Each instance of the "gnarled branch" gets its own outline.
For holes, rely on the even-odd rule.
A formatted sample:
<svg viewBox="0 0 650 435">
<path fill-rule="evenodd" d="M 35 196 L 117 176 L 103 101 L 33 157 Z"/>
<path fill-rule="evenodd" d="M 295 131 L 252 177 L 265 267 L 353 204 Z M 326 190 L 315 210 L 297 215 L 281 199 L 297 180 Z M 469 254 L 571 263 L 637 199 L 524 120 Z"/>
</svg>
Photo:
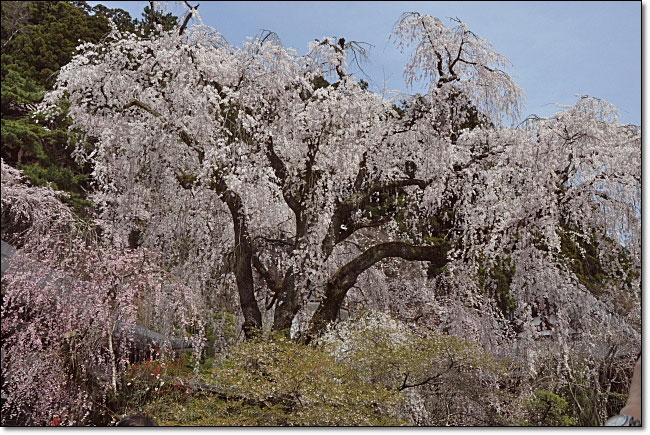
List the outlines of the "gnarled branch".
<svg viewBox="0 0 650 435">
<path fill-rule="evenodd" d="M 376 226 L 380 225 L 379 221 L 374 221 L 368 224 L 354 225 L 350 224 L 351 215 L 359 209 L 365 207 L 370 201 L 373 195 L 389 192 L 394 189 L 411 186 L 417 186 L 423 189 L 430 183 L 420 179 L 405 179 L 403 180 L 395 180 L 382 183 L 376 183 L 372 185 L 367 189 L 363 191 L 359 191 L 337 205 L 325 238 L 322 243 L 322 249 L 326 259 L 329 256 L 336 245 L 347 238 L 357 230 L 361 228 Z"/>
<path fill-rule="evenodd" d="M 446 261 L 447 247 L 442 245 L 436 246 L 417 246 L 402 242 L 388 242 L 373 246 L 354 259 L 338 269 L 325 286 L 325 297 L 313 317 L 307 340 L 321 332 L 329 322 L 335 320 L 348 290 L 356 283 L 359 275 L 378 262 L 386 258 L 396 257 L 411 261 L 434 261 L 438 263 Z"/>
</svg>

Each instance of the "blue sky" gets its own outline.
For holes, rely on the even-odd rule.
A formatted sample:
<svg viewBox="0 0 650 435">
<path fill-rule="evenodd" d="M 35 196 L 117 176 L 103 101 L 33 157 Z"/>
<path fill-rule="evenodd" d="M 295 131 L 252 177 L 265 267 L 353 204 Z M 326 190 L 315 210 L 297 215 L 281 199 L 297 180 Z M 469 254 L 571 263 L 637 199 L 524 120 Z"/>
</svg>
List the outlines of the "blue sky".
<svg viewBox="0 0 650 435">
<path fill-rule="evenodd" d="M 532 114 L 547 116 L 556 112 L 555 103 L 574 104 L 576 94 L 587 94 L 609 101 L 620 108 L 620 122 L 641 124 L 641 1 L 566 2 L 496 2 L 280 2 L 217 2 L 199 1 L 199 11 L 204 23 L 215 27 L 232 45 L 239 45 L 248 36 L 253 36 L 264 28 L 277 33 L 285 46 L 292 47 L 302 54 L 306 52 L 308 41 L 325 36 L 335 36 L 374 44 L 367 63 L 363 67 L 376 91 L 385 87 L 411 93 L 404 85 L 402 73 L 408 54 L 399 52 L 389 38 L 392 27 L 403 11 L 416 11 L 436 16 L 444 20 L 448 17 L 457 17 L 467 23 L 470 29 L 488 41 L 514 65 L 509 72 L 526 93 L 526 105 L 522 117 Z M 104 1 L 99 3 L 128 10 L 133 17 L 139 17 L 147 1 Z M 186 7 L 169 1 L 166 8 L 179 16 L 185 13 Z"/>
</svg>

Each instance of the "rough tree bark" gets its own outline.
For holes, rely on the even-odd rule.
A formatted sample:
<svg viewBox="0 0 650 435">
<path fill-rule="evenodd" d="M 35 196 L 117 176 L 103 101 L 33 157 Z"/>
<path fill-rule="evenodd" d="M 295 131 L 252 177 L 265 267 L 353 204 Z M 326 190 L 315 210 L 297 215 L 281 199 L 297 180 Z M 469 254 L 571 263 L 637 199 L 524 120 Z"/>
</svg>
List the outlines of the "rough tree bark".
<svg viewBox="0 0 650 435">
<path fill-rule="evenodd" d="M 242 312 L 244 317 L 243 331 L 247 339 L 255 336 L 257 330 L 262 329 L 262 317 L 254 293 L 254 284 L 252 271 L 253 251 L 242 200 L 236 193 L 227 188 L 223 180 L 219 179 L 213 185 L 214 190 L 219 192 L 230 210 L 233 221 L 235 240 L 235 261 L 234 270 Z"/>
</svg>

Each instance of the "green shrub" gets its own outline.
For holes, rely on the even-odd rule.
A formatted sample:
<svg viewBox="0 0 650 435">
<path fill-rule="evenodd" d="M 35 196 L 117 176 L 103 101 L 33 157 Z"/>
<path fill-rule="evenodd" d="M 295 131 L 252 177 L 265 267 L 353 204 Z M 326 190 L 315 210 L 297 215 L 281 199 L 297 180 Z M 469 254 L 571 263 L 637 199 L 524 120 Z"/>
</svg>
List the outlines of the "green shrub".
<svg viewBox="0 0 650 435">
<path fill-rule="evenodd" d="M 570 417 L 570 411 L 569 406 L 565 399 L 552 392 L 545 390 L 536 390 L 532 396 L 527 400 L 524 406 L 527 413 L 527 418 L 520 424 L 526 426 L 573 426 L 576 424 L 574 419 Z"/>
<path fill-rule="evenodd" d="M 142 408 L 143 412 L 154 417 L 160 425 L 243 426 L 294 426 L 389 425 L 398 425 L 406 423 L 394 416 L 402 396 L 382 385 L 367 382 L 346 364 L 337 362 L 330 354 L 319 348 L 294 342 L 280 335 L 271 335 L 240 343 L 231 347 L 221 360 L 209 361 L 214 366 L 201 375 L 200 383 L 209 386 L 210 392 L 194 392 L 190 394 L 173 393 L 165 397 L 161 397 Z"/>
<path fill-rule="evenodd" d="M 406 399 L 397 415 L 409 420 L 409 424 L 426 425 L 503 425 L 497 410 L 509 398 L 499 387 L 499 383 L 504 382 L 509 372 L 508 362 L 499 360 L 482 349 L 476 344 L 453 336 L 441 334 L 408 325 L 379 312 L 368 312 L 340 324 L 321 339 L 324 345 L 342 363 L 349 365 L 362 380 L 377 385 L 382 385 L 390 391 L 399 392 Z"/>
</svg>

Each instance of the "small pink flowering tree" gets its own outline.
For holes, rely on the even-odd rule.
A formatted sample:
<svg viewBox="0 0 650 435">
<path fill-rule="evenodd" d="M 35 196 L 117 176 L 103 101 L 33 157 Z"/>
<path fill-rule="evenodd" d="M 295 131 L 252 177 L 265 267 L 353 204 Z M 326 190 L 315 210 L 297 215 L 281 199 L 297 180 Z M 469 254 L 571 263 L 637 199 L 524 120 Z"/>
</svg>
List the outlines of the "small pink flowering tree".
<svg viewBox="0 0 650 435">
<path fill-rule="evenodd" d="M 9 228 L 23 228 L 21 233 L 12 235 L 14 241 L 21 242 L 22 248 L 11 258 L 11 266 L 2 279 L 2 315 L 3 391 L 8 397 L 3 410 L 3 419 L 19 419 L 33 425 L 49 424 L 56 417 L 61 424 L 85 424 L 106 413 L 105 407 L 122 387 L 122 374 L 134 356 L 132 325 L 143 324 L 163 332 L 184 336 L 189 326 L 201 328 L 196 319 L 198 308 L 190 292 L 153 264 L 151 255 L 145 250 L 121 250 L 104 244 L 61 203 L 52 189 L 27 186 L 21 182 L 20 173 L 2 163 L 2 204 L 8 220 L 2 223 Z M 191 341 L 197 352 L 201 352 L 202 340 L 199 333 Z"/>
</svg>

